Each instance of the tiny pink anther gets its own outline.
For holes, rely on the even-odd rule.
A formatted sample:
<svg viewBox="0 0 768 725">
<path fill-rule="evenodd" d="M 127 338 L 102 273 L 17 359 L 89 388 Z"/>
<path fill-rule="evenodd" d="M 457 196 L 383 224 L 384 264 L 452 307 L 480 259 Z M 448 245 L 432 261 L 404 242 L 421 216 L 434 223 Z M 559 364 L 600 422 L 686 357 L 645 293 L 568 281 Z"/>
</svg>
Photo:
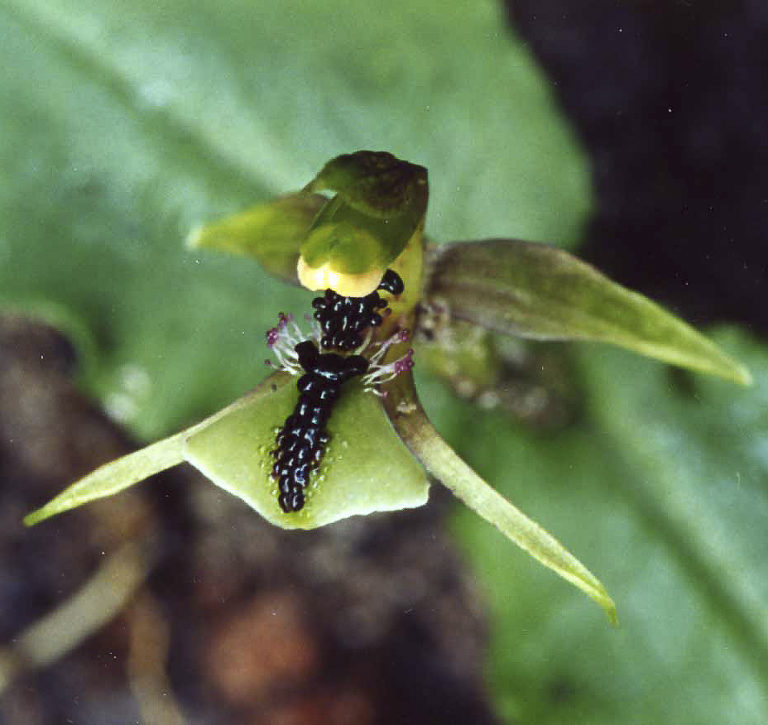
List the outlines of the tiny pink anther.
<svg viewBox="0 0 768 725">
<path fill-rule="evenodd" d="M 280 332 L 279 328 L 275 327 L 276 328 L 272 328 L 266 332 L 266 341 L 267 345 L 271 348 L 276 344 L 279 338 Z"/>
<path fill-rule="evenodd" d="M 414 363 L 412 357 L 414 351 L 411 348 L 403 357 L 398 360 L 394 362 L 394 370 L 395 374 L 400 374 L 406 372 L 410 370 L 414 367 Z"/>
</svg>

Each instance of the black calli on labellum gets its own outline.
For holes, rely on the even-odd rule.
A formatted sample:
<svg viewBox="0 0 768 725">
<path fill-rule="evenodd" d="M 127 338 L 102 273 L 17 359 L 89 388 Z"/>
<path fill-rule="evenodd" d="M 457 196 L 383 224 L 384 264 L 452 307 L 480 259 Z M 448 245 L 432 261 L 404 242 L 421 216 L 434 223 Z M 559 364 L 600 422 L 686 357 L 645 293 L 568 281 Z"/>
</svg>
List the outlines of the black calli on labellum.
<svg viewBox="0 0 768 725">
<path fill-rule="evenodd" d="M 369 359 L 361 354 L 346 355 L 333 352 L 321 353 L 316 343 L 309 338 L 287 348 L 295 339 L 290 332 L 301 338 L 300 328 L 287 316 L 281 315 L 280 324 L 267 333 L 267 343 L 275 352 L 284 369 L 293 374 L 302 374 L 298 381 L 299 399 L 296 406 L 279 431 L 272 454 L 276 459 L 270 476 L 278 483 L 278 503 L 285 513 L 297 512 L 304 507 L 306 490 L 312 472 L 321 461 L 330 438 L 326 425 L 347 381 L 371 371 L 364 379 L 368 391 L 375 392 L 374 387 L 389 375 L 397 375 L 413 367 L 412 351 L 392 365 L 383 366 L 378 363 L 391 345 L 407 340 L 407 332 L 401 331 L 384 343 L 372 343 L 364 339 L 370 327 L 379 327 L 384 320 L 378 310 L 389 311 L 387 302 L 375 290 L 364 297 L 341 296 L 328 288 L 324 297 L 314 298 L 316 332 L 322 348 L 335 348 L 345 352 L 361 348 L 365 351 L 378 345 L 379 349 Z M 377 288 L 397 296 L 404 291 L 404 283 L 396 271 L 387 270 Z"/>
</svg>

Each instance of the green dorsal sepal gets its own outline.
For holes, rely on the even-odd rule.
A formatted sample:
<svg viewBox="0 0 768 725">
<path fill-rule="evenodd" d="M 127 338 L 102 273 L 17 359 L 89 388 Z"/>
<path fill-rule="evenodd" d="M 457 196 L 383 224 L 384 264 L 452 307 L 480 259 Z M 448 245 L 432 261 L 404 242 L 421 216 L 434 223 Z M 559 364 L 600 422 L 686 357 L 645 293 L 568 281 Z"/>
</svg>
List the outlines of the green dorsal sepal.
<svg viewBox="0 0 768 725">
<path fill-rule="evenodd" d="M 305 187 L 304 192 L 332 191 L 336 193 L 323 207 L 315 218 L 300 249 L 303 264 L 311 270 L 326 269 L 337 275 L 364 275 L 386 269 L 402 252 L 413 235 L 423 224 L 428 198 L 428 184 L 427 171 L 424 167 L 399 160 L 391 154 L 383 152 L 361 151 L 340 156 L 326 164 L 316 178 Z"/>
</svg>

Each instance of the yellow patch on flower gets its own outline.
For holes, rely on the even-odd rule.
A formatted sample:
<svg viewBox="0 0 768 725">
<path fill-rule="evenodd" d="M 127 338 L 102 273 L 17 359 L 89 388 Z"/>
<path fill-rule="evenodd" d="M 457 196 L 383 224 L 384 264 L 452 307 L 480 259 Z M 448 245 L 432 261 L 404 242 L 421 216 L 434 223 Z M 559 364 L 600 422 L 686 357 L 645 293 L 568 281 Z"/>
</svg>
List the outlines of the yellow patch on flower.
<svg viewBox="0 0 768 725">
<path fill-rule="evenodd" d="M 297 268 L 297 272 L 300 283 L 310 291 L 324 290 L 330 288 L 342 296 L 363 297 L 377 289 L 386 269 L 375 268 L 367 272 L 359 274 L 347 274 L 334 271 L 328 263 L 318 267 L 312 267 L 307 264 L 303 257 L 299 257 Z"/>
</svg>

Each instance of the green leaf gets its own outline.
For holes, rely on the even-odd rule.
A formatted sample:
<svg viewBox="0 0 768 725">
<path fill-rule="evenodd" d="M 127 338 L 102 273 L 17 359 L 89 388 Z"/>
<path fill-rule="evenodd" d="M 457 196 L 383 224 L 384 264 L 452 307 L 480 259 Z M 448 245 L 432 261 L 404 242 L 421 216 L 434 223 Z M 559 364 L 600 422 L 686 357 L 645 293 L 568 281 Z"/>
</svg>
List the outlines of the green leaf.
<svg viewBox="0 0 768 725">
<path fill-rule="evenodd" d="M 585 368 L 591 389 L 591 407 L 597 421 L 611 435 L 623 459 L 636 470 L 643 484 L 636 494 L 644 500 L 651 515 L 663 517 L 669 526 L 670 544 L 678 547 L 721 605 L 744 644 L 750 648 L 768 676 L 768 441 L 768 356 L 763 346 L 734 331 L 721 336 L 724 345 L 743 356 L 756 372 L 754 389 L 736 392 L 718 382 L 695 378 L 670 381 L 670 375 L 656 366 L 645 368 L 617 353 L 587 356 Z"/>
<path fill-rule="evenodd" d="M 427 296 L 444 304 L 452 316 L 501 332 L 542 340 L 585 340 L 611 343 L 660 360 L 748 385 L 752 382 L 748 370 L 687 324 L 643 296 L 614 283 L 595 269 L 564 251 L 548 245 L 511 240 L 489 240 L 484 242 L 451 244 L 435 249 L 431 272 L 427 285 Z"/>
<path fill-rule="evenodd" d="M 523 431 L 499 414 L 486 414 L 454 400 L 438 384 L 419 381 L 428 414 L 453 446 L 483 478 L 498 483 L 501 492 L 546 525 L 588 561 L 616 597 L 622 627 L 613 631 L 584 616 L 580 597 L 519 558 L 511 557 L 499 546 L 498 535 L 463 507 L 457 507 L 456 529 L 484 587 L 491 610 L 489 671 L 491 687 L 503 720 L 553 725 L 571 722 L 605 725 L 648 722 L 705 725 L 715 722 L 760 725 L 768 720 L 768 354 L 765 345 L 733 333 L 713 338 L 749 365 L 755 375 L 755 387 L 742 391 L 715 379 L 677 374 L 660 365 L 611 348 L 583 349 L 580 355 L 591 403 L 579 426 L 547 436 Z"/>
<path fill-rule="evenodd" d="M 540 526 L 526 516 L 477 475 L 440 436 L 429 421 L 411 389 L 402 383 L 389 388 L 387 403 L 392 421 L 398 433 L 431 474 L 452 491 L 463 503 L 490 523 L 517 545 L 544 565 L 579 588 L 603 608 L 612 624 L 618 624 L 615 605 L 600 581 L 558 541 Z"/>
<path fill-rule="evenodd" d="M 211 249 L 254 258 L 264 270 L 286 282 L 298 284 L 296 271 L 300 246 L 318 212 L 327 200 L 319 194 L 297 193 L 281 197 L 273 201 L 257 205 L 235 215 L 203 225 L 192 232 L 186 241 L 190 249 Z"/>
<path fill-rule="evenodd" d="M 366 147 L 386 149 L 429 168 L 431 177 L 430 236 L 445 239 L 507 233 L 574 243 L 590 206 L 587 162 L 556 109 L 550 84 L 494 5 L 461 0 L 448 4 L 427 0 L 393 0 L 385 12 L 372 0 L 356 5 L 354 12 L 332 13 L 326 5 L 287 0 L 279 3 L 201 0 L 192 5 L 170 0 L 5 0 L 0 13 L 0 308 L 63 309 L 95 342 L 81 382 L 140 437 L 156 438 L 216 410 L 247 391 L 263 376 L 263 331 L 273 325 L 278 310 L 306 310 L 310 295 L 281 285 L 249 261 L 182 247 L 189 230 L 304 186 L 331 157 Z"/>
<path fill-rule="evenodd" d="M 377 397 L 363 391 L 360 385 L 352 383 L 347 386 L 328 423 L 331 439 L 319 467 L 312 476 L 304 509 L 287 515 L 278 506 L 276 485 L 269 477 L 274 458 L 269 454 L 274 445 L 276 432 L 299 399 L 294 379 L 286 377 L 279 382 L 262 384 L 269 394 L 250 399 L 222 415 L 210 424 L 200 426 L 185 442 L 184 457 L 221 488 L 241 498 L 272 523 L 286 529 L 310 529 L 355 515 L 417 507 L 427 502 L 428 484 L 425 473 L 397 437 Z"/>
</svg>

